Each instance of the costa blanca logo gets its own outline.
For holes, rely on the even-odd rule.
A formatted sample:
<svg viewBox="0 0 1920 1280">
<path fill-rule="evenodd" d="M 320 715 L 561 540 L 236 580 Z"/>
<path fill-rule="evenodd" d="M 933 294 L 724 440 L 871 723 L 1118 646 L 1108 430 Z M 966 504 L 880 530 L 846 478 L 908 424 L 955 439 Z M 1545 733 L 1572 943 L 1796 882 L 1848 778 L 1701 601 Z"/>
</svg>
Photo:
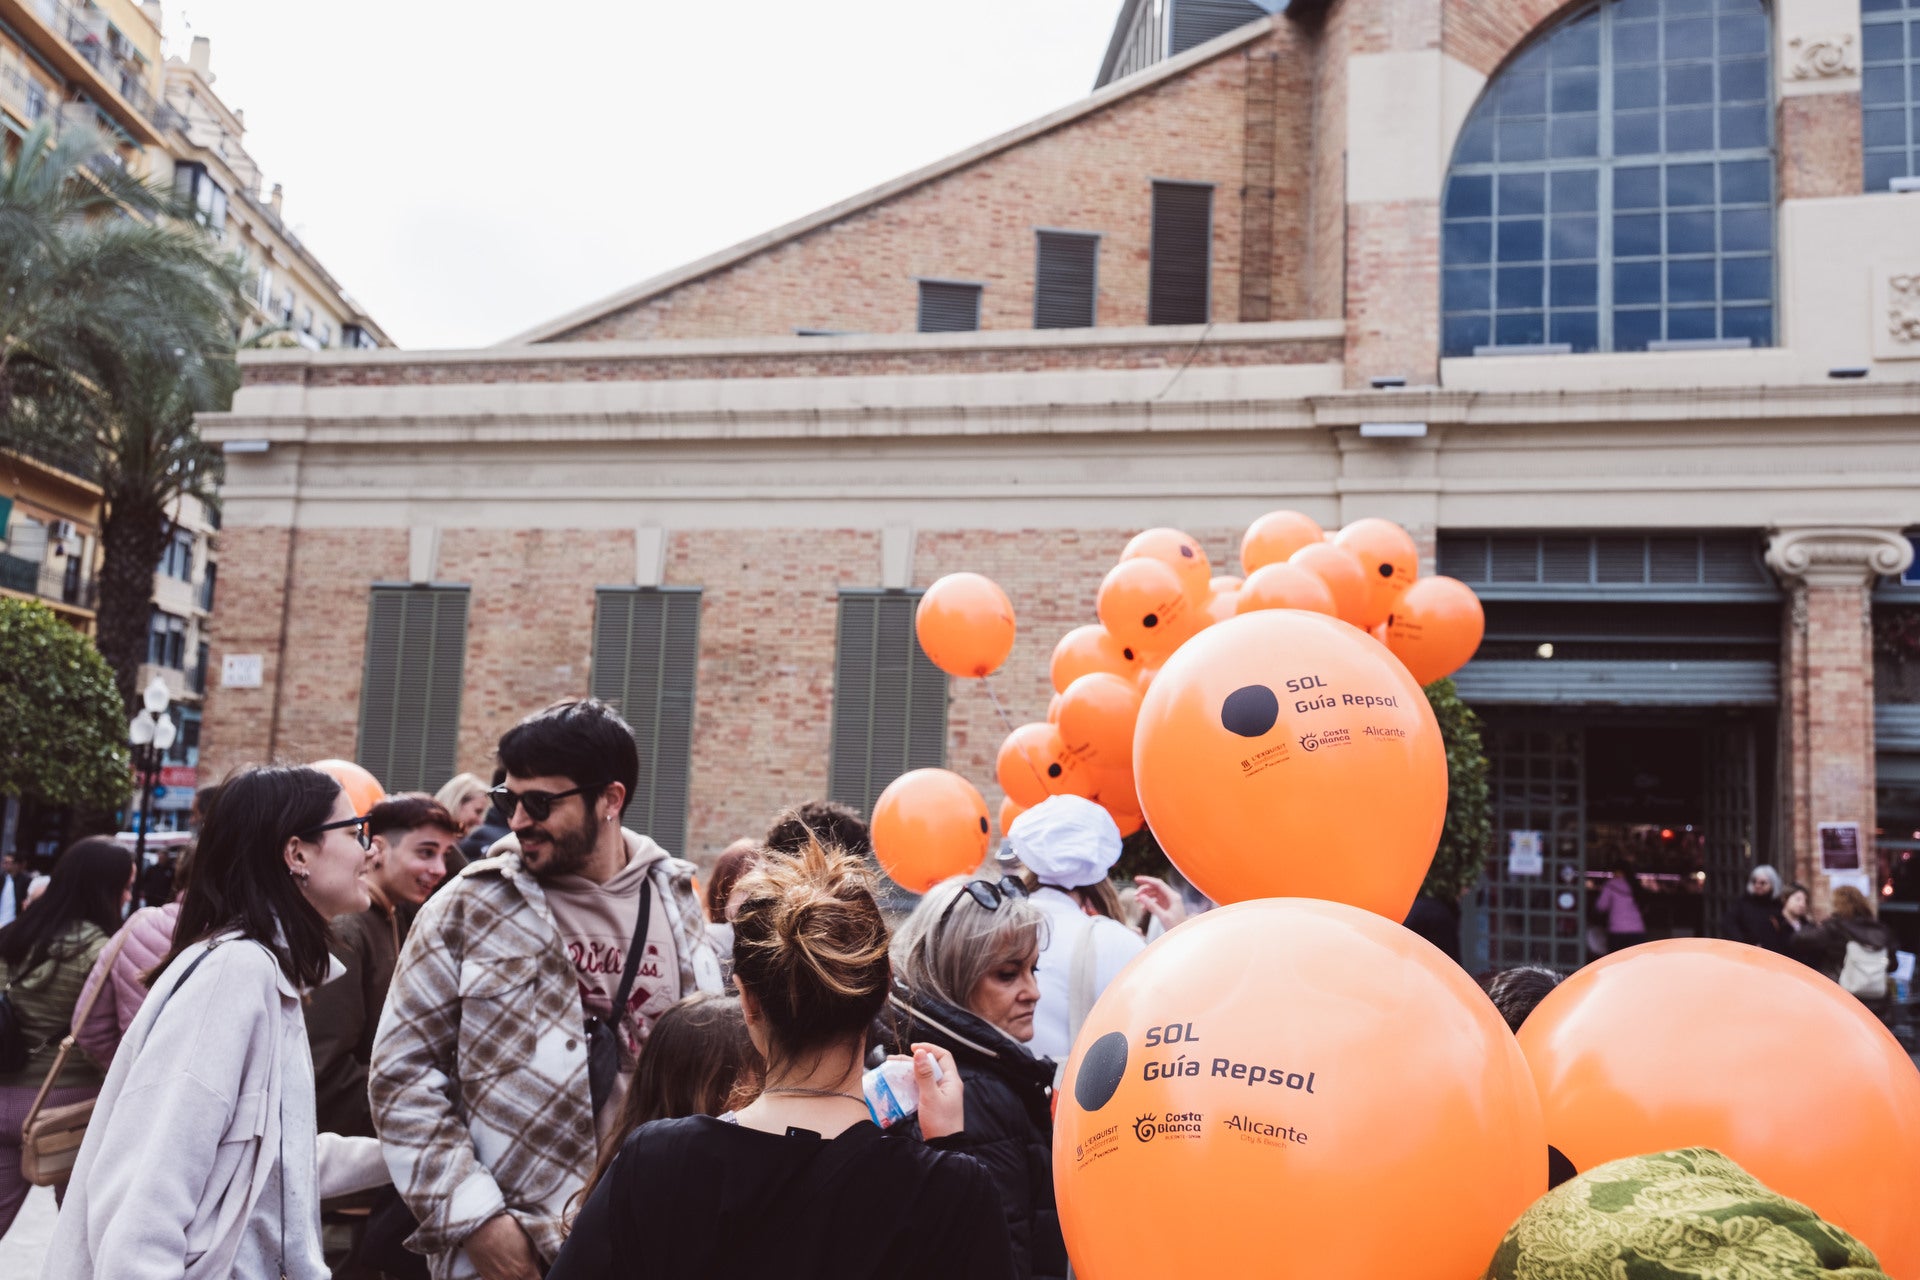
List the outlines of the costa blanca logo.
<svg viewBox="0 0 1920 1280">
<path fill-rule="evenodd" d="M 1202 1131 L 1203 1117 L 1199 1112 L 1169 1113 L 1162 1119 L 1154 1113 L 1147 1113 L 1136 1118 L 1133 1126 L 1136 1140 L 1144 1144 L 1158 1137 L 1178 1139 L 1199 1137 Z"/>
<path fill-rule="evenodd" d="M 1155 1135 L 1154 1126 L 1158 1116 L 1154 1113 L 1147 1113 L 1136 1118 L 1134 1125 L 1134 1132 L 1137 1140 L 1142 1143 L 1149 1142 Z"/>
<path fill-rule="evenodd" d="M 1351 733 L 1350 729 L 1340 728 L 1301 734 L 1300 742 L 1303 749 L 1311 753 L 1319 750 L 1351 745 Z"/>
</svg>

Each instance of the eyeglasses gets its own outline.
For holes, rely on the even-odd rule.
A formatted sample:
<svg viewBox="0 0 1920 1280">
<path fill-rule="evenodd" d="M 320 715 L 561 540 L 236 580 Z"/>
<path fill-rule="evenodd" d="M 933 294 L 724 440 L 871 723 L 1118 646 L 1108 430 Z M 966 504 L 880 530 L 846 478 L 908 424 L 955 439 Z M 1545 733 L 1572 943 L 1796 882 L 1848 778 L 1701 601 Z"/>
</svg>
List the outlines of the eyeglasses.
<svg viewBox="0 0 1920 1280">
<path fill-rule="evenodd" d="M 1027 891 L 1023 883 L 1011 877 L 1006 877 L 996 882 L 980 879 L 968 882 L 963 888 L 963 892 L 956 894 L 943 911 L 934 928 L 937 933 L 960 901 L 970 898 L 984 909 L 990 911 L 997 910 L 1001 903 L 1027 897 Z"/>
<path fill-rule="evenodd" d="M 372 837 L 365 817 L 357 816 L 352 818 L 323 825 L 312 829 L 304 834 L 308 836 L 320 836 L 329 831 L 355 829 L 355 838 L 363 850 L 370 850 Z"/>
<path fill-rule="evenodd" d="M 504 819 L 510 821 L 516 809 L 523 806 L 531 821 L 542 822 L 548 818 L 556 801 L 595 790 L 589 787 L 578 787 L 558 793 L 535 791 L 516 793 L 503 785 L 490 790 L 487 794 Z"/>
</svg>

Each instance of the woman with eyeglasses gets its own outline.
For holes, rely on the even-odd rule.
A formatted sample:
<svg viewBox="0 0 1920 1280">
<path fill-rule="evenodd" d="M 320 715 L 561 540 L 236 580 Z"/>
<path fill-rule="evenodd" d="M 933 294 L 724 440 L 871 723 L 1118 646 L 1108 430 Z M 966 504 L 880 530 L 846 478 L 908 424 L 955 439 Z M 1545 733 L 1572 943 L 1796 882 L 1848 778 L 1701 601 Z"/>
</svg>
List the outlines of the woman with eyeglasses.
<svg viewBox="0 0 1920 1280">
<path fill-rule="evenodd" d="M 1785 955 L 1792 932 L 1782 916 L 1782 879 L 1771 865 L 1762 864 L 1755 867 L 1750 874 L 1746 890 L 1727 910 L 1722 921 L 1722 931 L 1729 940 L 1746 943 Z"/>
<path fill-rule="evenodd" d="M 1013 1248 L 1016 1275 L 1024 1280 L 1067 1276 L 1067 1261 L 1051 1176 L 1052 1121 L 1049 1090 L 1057 1064 L 1029 1053 L 1040 990 L 1036 970 L 1046 935 L 1046 921 L 1017 879 L 988 880 L 960 877 L 931 888 L 896 933 L 892 949 L 896 984 L 889 1002 L 899 1048 L 919 1041 L 939 1046 L 952 1054 L 965 1088 L 964 1132 L 974 1156 L 987 1166 L 999 1194 Z"/>
<path fill-rule="evenodd" d="M 218 807 L 205 823 L 169 954 L 148 978 L 152 992 L 122 1039 L 85 1136 L 48 1254 L 47 1280 L 186 1280 L 190 1278 L 324 1280 L 319 1215 L 320 1198 L 373 1188 L 388 1180 L 376 1141 L 316 1133 L 313 1071 L 302 1011 L 302 995 L 340 970 L 328 952 L 330 918 L 367 909 L 368 894 L 360 879 L 371 842 L 364 822 L 333 778 L 304 766 L 244 770 L 229 780 Z"/>
</svg>

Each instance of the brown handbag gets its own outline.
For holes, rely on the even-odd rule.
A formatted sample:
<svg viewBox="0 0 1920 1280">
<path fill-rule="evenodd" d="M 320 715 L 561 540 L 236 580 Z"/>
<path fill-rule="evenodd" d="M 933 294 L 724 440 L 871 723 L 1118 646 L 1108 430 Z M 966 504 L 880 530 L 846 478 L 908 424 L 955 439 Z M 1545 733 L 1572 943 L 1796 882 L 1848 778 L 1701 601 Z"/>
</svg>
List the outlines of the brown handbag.
<svg viewBox="0 0 1920 1280">
<path fill-rule="evenodd" d="M 68 1182 L 96 1102 L 94 1098 L 53 1108 L 43 1107 L 76 1044 L 71 1029 L 60 1044 L 57 1056 L 21 1128 L 21 1175 L 34 1186 L 56 1186 Z M 123 926 L 105 953 L 102 978 L 69 1025 L 84 1025 L 102 991 L 110 984 L 112 968 L 130 931 Z"/>
</svg>

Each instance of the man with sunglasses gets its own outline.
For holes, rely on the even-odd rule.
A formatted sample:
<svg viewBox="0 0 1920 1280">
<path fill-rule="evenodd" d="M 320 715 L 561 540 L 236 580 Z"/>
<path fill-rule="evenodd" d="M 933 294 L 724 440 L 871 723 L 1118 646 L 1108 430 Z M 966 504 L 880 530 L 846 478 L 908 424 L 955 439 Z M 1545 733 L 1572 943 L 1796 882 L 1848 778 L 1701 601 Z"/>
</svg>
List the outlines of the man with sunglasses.
<svg viewBox="0 0 1920 1280">
<path fill-rule="evenodd" d="M 552 1263 L 564 1239 L 563 1212 L 594 1167 L 598 1136 L 612 1125 L 654 1019 L 683 995 L 721 989 L 720 970 L 692 882 L 694 868 L 619 821 L 639 776 L 638 750 L 630 727 L 610 707 L 591 699 L 557 703 L 509 730 L 497 747 L 505 778 L 491 798 L 512 832 L 424 906 L 403 950 L 376 1041 L 369 1084 L 375 1123 L 398 1189 L 421 1225 L 408 1246 L 427 1256 L 433 1280 L 534 1280 Z"/>
</svg>

